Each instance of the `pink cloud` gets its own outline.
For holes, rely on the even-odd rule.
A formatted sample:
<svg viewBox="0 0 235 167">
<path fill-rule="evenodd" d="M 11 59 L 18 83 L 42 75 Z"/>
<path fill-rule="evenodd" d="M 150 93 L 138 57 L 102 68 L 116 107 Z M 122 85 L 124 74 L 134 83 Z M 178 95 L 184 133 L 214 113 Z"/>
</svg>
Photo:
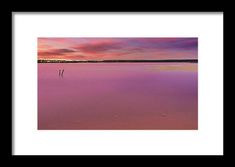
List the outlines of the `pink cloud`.
<svg viewBox="0 0 235 167">
<path fill-rule="evenodd" d="M 73 59 L 96 60 L 103 59 L 165 59 L 172 58 L 176 59 L 189 58 L 197 58 L 197 38 L 38 38 L 38 58 L 47 58 L 56 57 L 54 58 Z"/>
</svg>

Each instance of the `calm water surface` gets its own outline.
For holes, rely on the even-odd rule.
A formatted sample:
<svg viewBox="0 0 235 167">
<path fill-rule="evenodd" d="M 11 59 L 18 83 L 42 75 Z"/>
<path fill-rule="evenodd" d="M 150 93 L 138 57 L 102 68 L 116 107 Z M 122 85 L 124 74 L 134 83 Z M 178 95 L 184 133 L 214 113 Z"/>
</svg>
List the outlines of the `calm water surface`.
<svg viewBox="0 0 235 167">
<path fill-rule="evenodd" d="M 162 130 L 185 129 L 197 129 L 198 125 L 198 92 L 197 94 L 198 87 L 197 82 L 198 78 L 197 67 L 197 63 L 57 63 L 40 63 L 38 66 L 38 129 L 45 130 L 93 130 L 98 129 L 102 130 L 123 129 L 140 129 L 145 130 L 149 129 Z M 59 69 L 64 69 L 63 77 L 59 76 Z"/>
</svg>

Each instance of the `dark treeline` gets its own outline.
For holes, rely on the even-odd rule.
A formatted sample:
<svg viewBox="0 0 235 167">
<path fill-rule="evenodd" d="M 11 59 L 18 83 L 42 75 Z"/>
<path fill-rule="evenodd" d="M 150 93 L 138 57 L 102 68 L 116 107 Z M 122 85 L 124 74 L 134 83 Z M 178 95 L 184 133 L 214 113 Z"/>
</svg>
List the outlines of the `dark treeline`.
<svg viewBox="0 0 235 167">
<path fill-rule="evenodd" d="M 181 63 L 185 62 L 192 63 L 196 63 L 199 61 L 196 59 L 170 59 L 166 60 L 86 60 L 82 61 L 78 60 L 38 60 L 38 63 L 129 63 L 134 62 L 132 63 L 137 62 L 160 62 L 164 63 L 171 62 L 183 62 Z"/>
</svg>

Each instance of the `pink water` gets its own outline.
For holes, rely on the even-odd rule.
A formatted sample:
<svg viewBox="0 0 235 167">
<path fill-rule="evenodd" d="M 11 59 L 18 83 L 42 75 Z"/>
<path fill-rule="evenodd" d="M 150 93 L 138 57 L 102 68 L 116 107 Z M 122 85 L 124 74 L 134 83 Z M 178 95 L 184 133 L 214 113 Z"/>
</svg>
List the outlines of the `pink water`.
<svg viewBox="0 0 235 167">
<path fill-rule="evenodd" d="M 159 130 L 188 129 L 197 129 L 198 125 L 198 106 L 197 63 L 70 63 L 46 63 L 44 64 L 38 64 L 38 129 L 43 130 L 111 130 L 117 129 L 124 130 Z M 63 78 L 58 75 L 59 69 L 64 69 Z"/>
</svg>

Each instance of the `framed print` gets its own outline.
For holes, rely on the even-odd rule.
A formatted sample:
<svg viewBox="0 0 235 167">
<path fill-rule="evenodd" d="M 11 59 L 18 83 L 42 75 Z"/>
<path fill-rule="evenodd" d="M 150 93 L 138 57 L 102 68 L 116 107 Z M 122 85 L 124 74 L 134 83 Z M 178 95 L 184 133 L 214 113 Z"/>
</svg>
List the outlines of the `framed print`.
<svg viewBox="0 0 235 167">
<path fill-rule="evenodd" d="M 14 91 L 13 130 L 13 154 L 18 155 L 223 155 L 223 13 L 159 13 L 155 12 L 131 13 L 97 13 L 78 12 L 72 13 L 28 13 L 12 12 L 13 28 Z"/>
</svg>

